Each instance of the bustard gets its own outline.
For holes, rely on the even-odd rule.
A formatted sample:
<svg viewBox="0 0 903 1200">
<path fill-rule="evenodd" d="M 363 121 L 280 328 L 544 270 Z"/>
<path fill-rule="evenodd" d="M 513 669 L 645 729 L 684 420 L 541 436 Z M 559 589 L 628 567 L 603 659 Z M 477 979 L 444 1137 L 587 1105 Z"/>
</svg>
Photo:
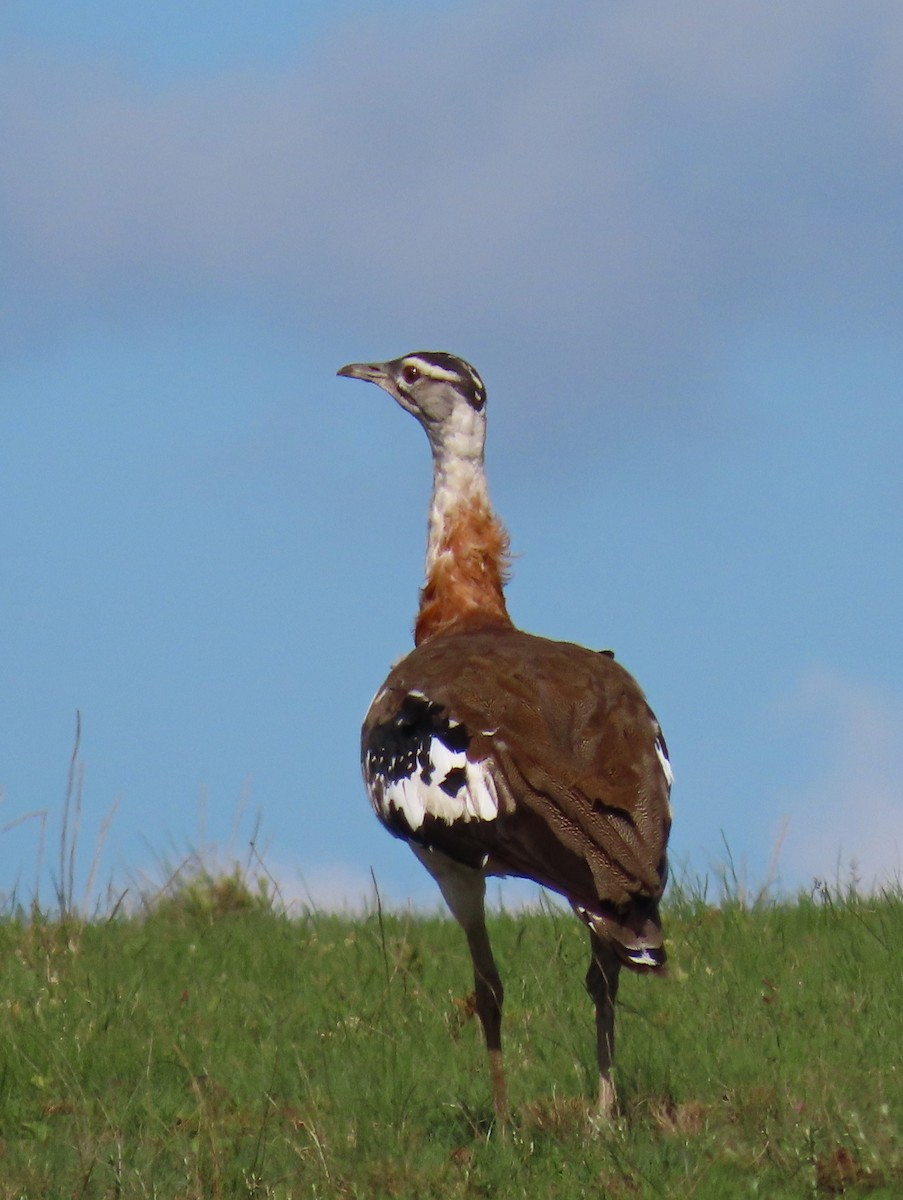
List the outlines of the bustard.
<svg viewBox="0 0 903 1200">
<path fill-rule="evenodd" d="M 415 649 L 394 667 L 370 706 L 362 728 L 362 770 L 372 807 L 387 830 L 406 841 L 434 879 L 466 936 L 473 963 L 476 1007 L 487 1044 L 494 1108 L 500 1123 L 508 1118 L 501 1044 L 502 989 L 483 915 L 486 877 L 512 875 L 531 879 L 565 897 L 589 930 L 591 956 L 585 984 L 595 1006 L 600 1115 L 614 1111 L 614 1008 L 621 965 L 638 972 L 661 972 L 666 963 L 658 907 L 665 883 L 671 773 L 662 732 L 638 685 L 610 654 L 534 636 L 514 628 L 503 596 L 509 538 L 490 505 L 484 468 L 486 388 L 468 363 L 445 352 L 415 352 L 385 363 L 350 363 L 337 374 L 377 384 L 423 425 L 433 456 L 433 491 L 429 509 L 426 575 L 415 626 Z"/>
</svg>

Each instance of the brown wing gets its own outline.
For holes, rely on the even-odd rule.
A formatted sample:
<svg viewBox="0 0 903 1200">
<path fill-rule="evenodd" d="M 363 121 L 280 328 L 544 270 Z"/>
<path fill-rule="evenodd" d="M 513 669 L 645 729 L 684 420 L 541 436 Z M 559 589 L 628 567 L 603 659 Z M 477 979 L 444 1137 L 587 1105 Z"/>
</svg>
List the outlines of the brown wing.
<svg viewBox="0 0 903 1200">
<path fill-rule="evenodd" d="M 363 772 L 376 813 L 393 833 L 490 873 L 526 876 L 566 896 L 591 927 L 623 949 L 628 966 L 653 970 L 665 962 L 657 910 L 666 877 L 666 845 L 670 823 L 667 754 L 659 726 L 636 682 L 609 655 L 511 630 L 447 635 L 428 640 L 394 668 L 367 715 L 362 733 Z"/>
</svg>

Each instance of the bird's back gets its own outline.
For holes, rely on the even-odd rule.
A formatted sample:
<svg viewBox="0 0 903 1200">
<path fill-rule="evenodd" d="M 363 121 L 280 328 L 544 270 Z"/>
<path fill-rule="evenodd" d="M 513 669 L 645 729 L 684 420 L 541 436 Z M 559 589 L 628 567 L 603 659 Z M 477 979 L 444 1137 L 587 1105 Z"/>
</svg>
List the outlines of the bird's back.
<svg viewBox="0 0 903 1200">
<path fill-rule="evenodd" d="M 526 876 L 566 896 L 590 926 L 626 949 L 625 963 L 638 969 L 656 969 L 664 962 L 657 908 L 666 878 L 665 852 L 670 822 L 669 799 L 670 771 L 661 730 L 638 685 L 611 655 L 529 635 L 510 627 L 449 633 L 429 639 L 396 665 L 370 707 L 362 731 L 363 770 L 372 804 L 381 821 L 398 836 L 491 874 Z"/>
</svg>

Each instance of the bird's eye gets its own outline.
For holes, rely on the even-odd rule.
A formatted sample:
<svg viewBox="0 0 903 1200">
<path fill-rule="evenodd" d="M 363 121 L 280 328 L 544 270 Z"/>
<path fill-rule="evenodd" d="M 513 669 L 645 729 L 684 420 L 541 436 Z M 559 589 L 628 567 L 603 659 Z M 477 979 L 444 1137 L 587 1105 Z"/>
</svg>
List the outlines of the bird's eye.
<svg viewBox="0 0 903 1200">
<path fill-rule="evenodd" d="M 419 369 L 412 364 L 408 364 L 403 367 L 402 374 L 403 380 L 409 385 L 414 383 L 419 378 L 421 373 Z"/>
</svg>

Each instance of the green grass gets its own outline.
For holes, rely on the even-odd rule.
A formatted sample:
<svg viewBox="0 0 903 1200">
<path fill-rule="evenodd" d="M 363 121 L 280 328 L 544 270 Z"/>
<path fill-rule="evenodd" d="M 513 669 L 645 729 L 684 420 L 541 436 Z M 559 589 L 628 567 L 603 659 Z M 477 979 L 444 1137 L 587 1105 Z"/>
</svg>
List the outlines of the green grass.
<svg viewBox="0 0 903 1200">
<path fill-rule="evenodd" d="M 460 931 L 447 919 L 405 916 L 287 918 L 235 886 L 206 878 L 144 915 L 87 923 L 8 915 L 0 924 L 0 1200 L 28 1197 L 349 1197 L 362 1198 L 608 1197 L 612 1199 L 857 1196 L 903 1196 L 903 898 L 818 897 L 816 901 L 714 908 L 685 897 L 672 903 L 667 917 L 672 970 L 667 980 L 624 978 L 619 1009 L 618 1077 L 623 1115 L 615 1126 L 593 1132 L 585 1103 L 594 1092 L 591 1006 L 581 987 L 586 955 L 583 931 L 567 913 L 499 914 L 491 925 L 506 988 L 506 1052 L 515 1127 L 505 1140 L 492 1125 L 483 1047 L 468 1005 L 469 963 Z"/>
</svg>

